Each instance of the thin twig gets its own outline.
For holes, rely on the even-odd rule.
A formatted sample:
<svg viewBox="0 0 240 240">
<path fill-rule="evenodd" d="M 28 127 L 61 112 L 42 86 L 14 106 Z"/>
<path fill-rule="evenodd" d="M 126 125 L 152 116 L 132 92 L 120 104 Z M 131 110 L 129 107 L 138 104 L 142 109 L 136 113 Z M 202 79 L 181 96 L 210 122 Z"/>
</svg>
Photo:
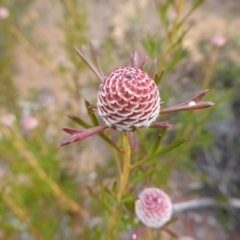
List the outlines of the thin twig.
<svg viewBox="0 0 240 240">
<path fill-rule="evenodd" d="M 194 199 L 192 200 L 179 203 L 175 203 L 173 206 L 174 212 L 177 213 L 183 212 L 195 209 L 199 209 L 211 207 L 215 207 L 228 208 L 229 206 L 235 208 L 240 209 L 240 199 L 234 198 L 229 198 L 227 202 L 226 203 L 222 203 L 212 198 L 197 198 L 199 199 Z"/>
<path fill-rule="evenodd" d="M 106 78 L 105 77 L 102 71 L 99 60 L 96 50 L 96 49 L 90 40 L 90 49 L 91 47 L 92 54 L 94 58 L 95 64 L 97 68 L 100 75 L 101 75 L 102 81 Z"/>
<path fill-rule="evenodd" d="M 101 75 L 98 71 L 97 69 L 93 64 L 89 58 L 89 54 L 86 47 L 84 46 L 82 46 L 82 49 L 83 53 L 80 51 L 75 47 L 74 48 L 75 50 L 83 61 L 87 64 L 96 76 L 102 81 L 104 80 Z"/>
<path fill-rule="evenodd" d="M 157 59 L 156 57 L 152 63 L 151 67 L 149 71 L 149 76 L 152 78 L 154 78 L 155 72 L 156 74 L 157 63 Z"/>
</svg>

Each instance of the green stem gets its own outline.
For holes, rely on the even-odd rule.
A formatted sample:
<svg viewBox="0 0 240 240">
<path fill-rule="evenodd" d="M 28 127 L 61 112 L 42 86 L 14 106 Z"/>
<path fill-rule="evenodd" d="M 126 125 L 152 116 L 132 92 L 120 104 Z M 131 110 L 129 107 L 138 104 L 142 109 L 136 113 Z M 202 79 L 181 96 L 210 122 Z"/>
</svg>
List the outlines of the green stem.
<svg viewBox="0 0 240 240">
<path fill-rule="evenodd" d="M 218 56 L 219 49 L 218 47 L 214 47 L 212 51 L 212 52 L 208 65 L 208 69 L 207 67 L 205 78 L 203 82 L 203 88 L 208 88 L 212 78 L 216 64 L 217 60 L 217 56 Z"/>
<path fill-rule="evenodd" d="M 131 168 L 131 149 L 128 140 L 127 132 L 122 134 L 123 138 L 124 156 L 123 168 L 121 172 L 120 173 L 120 180 L 119 187 L 117 195 L 118 202 L 112 212 L 112 216 L 109 225 L 109 230 L 108 234 L 107 239 L 112 239 L 113 233 L 117 220 L 120 209 L 121 211 L 120 204 L 121 200 L 124 194 L 128 180 Z"/>
<path fill-rule="evenodd" d="M 124 193 L 128 179 L 131 168 L 130 158 L 131 156 L 131 149 L 128 140 L 127 133 L 123 133 L 123 138 L 124 156 L 123 171 L 120 177 L 120 185 L 118 193 L 118 201 L 121 201 L 121 199 Z"/>
<path fill-rule="evenodd" d="M 146 240 L 152 240 L 153 234 L 153 229 L 148 227 L 146 230 L 147 230 L 146 235 Z"/>
</svg>

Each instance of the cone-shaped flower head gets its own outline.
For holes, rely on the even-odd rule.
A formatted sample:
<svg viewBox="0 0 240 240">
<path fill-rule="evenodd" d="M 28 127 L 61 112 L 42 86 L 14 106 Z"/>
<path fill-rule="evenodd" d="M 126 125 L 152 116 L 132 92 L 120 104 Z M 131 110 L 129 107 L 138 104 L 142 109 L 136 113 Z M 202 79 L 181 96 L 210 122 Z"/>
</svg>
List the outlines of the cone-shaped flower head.
<svg viewBox="0 0 240 240">
<path fill-rule="evenodd" d="M 123 67 L 111 72 L 104 80 L 100 86 L 98 94 L 98 100 L 97 105 L 99 114 L 103 119 L 106 125 L 119 131 L 132 131 L 144 127 L 148 127 L 153 122 L 154 122 L 159 115 L 160 109 L 160 100 L 159 91 L 155 83 L 147 73 L 136 67 Z"/>
<path fill-rule="evenodd" d="M 135 212 L 140 221 L 146 226 L 149 227 L 155 228 L 159 228 L 166 224 L 171 218 L 173 209 L 171 200 L 170 199 L 168 195 L 160 189 L 156 188 L 147 188 L 140 193 L 139 198 L 135 203 Z"/>
</svg>

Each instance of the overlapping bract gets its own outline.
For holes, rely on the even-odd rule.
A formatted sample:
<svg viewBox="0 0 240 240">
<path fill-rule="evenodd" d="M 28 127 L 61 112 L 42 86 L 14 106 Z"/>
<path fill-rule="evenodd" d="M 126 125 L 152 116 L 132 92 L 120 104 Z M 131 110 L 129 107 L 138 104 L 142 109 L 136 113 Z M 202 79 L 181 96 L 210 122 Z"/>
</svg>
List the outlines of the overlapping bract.
<svg viewBox="0 0 240 240">
<path fill-rule="evenodd" d="M 159 114 L 160 108 L 160 98 L 158 89 L 155 83 L 147 73 L 136 67 L 125 67 L 123 68 L 119 68 L 108 75 L 100 86 L 98 96 L 98 100 L 97 105 L 99 114 L 103 119 L 106 125 L 119 131 L 132 131 L 144 127 L 149 127 L 151 123 L 155 121 Z"/>
<path fill-rule="evenodd" d="M 140 193 L 139 198 L 135 203 L 135 211 L 136 215 L 139 219 L 145 226 L 155 228 L 159 228 L 165 225 L 171 218 L 173 210 L 173 208 L 171 200 L 167 194 L 160 189 L 158 188 L 147 188 Z"/>
</svg>

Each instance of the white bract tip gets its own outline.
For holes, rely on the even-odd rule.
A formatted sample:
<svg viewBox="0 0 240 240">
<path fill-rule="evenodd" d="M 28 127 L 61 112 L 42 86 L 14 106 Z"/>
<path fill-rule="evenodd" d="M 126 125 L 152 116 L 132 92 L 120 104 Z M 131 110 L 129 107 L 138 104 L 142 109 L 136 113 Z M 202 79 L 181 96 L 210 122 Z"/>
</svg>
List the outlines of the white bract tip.
<svg viewBox="0 0 240 240">
<path fill-rule="evenodd" d="M 193 101 L 190 101 L 188 104 L 188 106 L 195 106 L 197 104 Z"/>
</svg>

